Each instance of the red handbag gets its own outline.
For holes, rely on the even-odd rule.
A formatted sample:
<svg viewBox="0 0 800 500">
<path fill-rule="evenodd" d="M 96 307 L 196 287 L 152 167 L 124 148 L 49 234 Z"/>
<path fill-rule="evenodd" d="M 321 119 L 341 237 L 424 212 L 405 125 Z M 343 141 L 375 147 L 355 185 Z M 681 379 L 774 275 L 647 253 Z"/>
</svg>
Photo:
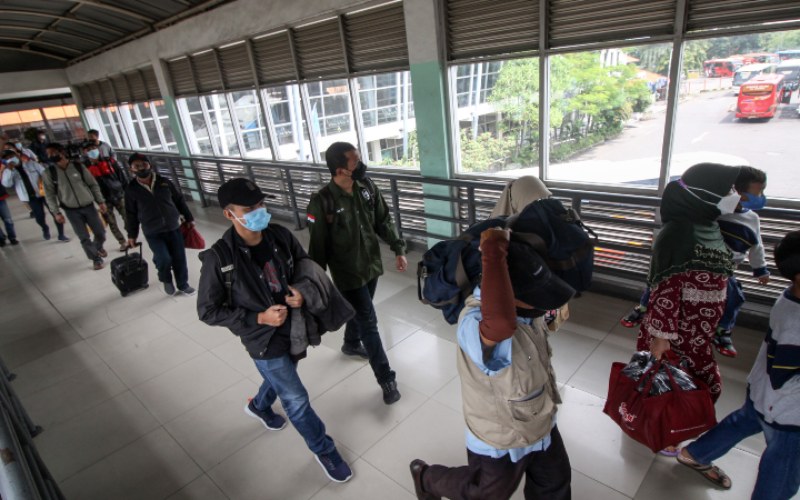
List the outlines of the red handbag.
<svg viewBox="0 0 800 500">
<path fill-rule="evenodd" d="M 204 239 L 194 226 L 186 222 L 185 222 L 180 225 L 180 230 L 184 240 L 185 248 L 194 249 L 205 249 L 205 243 Z"/>
<path fill-rule="evenodd" d="M 655 376 L 664 361 L 657 361 L 637 382 L 622 373 L 626 363 L 616 362 L 612 364 L 607 400 L 603 410 L 627 435 L 650 448 L 653 452 L 657 452 L 669 446 L 675 446 L 683 441 L 694 438 L 715 426 L 717 422 L 713 405 L 708 387 L 699 380 L 693 379 L 698 389 L 694 390 L 683 390 L 676 382 L 669 369 L 664 370 L 669 376 L 672 391 L 657 395 L 650 395 L 650 390 Z M 642 387 L 641 393 L 637 388 Z"/>
</svg>

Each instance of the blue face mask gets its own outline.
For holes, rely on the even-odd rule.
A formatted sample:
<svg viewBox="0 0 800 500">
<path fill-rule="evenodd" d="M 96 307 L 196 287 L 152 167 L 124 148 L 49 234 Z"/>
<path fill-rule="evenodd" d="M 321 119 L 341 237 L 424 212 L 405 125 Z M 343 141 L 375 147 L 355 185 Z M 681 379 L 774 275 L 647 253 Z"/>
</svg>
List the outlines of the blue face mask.
<svg viewBox="0 0 800 500">
<path fill-rule="evenodd" d="M 87 156 L 91 159 L 98 159 L 100 155 L 100 151 L 96 149 L 92 149 L 87 152 Z"/>
<path fill-rule="evenodd" d="M 259 232 L 267 228 L 271 218 L 271 214 L 267 211 L 265 207 L 262 207 L 245 214 L 242 218 L 236 217 L 231 211 L 231 215 L 245 228 L 254 232 Z"/>
<path fill-rule="evenodd" d="M 764 208 L 766 204 L 766 196 L 762 195 L 758 196 L 748 193 L 747 195 L 748 199 L 744 201 L 741 201 L 741 207 L 752 210 L 759 210 Z"/>
</svg>

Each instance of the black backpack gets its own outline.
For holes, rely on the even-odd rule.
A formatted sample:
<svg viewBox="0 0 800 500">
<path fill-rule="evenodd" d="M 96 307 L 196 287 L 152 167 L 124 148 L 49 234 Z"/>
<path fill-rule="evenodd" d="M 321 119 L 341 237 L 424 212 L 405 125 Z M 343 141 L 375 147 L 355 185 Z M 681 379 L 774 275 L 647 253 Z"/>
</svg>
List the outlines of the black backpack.
<svg viewBox="0 0 800 500">
<path fill-rule="evenodd" d="M 530 203 L 519 215 L 488 219 L 473 225 L 457 238 L 439 242 L 423 254 L 423 259 L 417 264 L 418 297 L 421 302 L 441 310 L 446 321 L 450 324 L 455 324 L 464 305 L 464 300 L 479 283 L 481 276 L 481 258 L 478 248 L 481 232 L 494 227 L 506 227 L 512 230 L 511 239 L 531 245 L 543 257 L 551 271 L 579 292 L 587 290 L 591 282 L 593 267 L 593 253 L 597 238 L 596 234 L 582 223 L 576 213 L 571 209 L 567 210 L 558 200 L 550 198 Z"/>
</svg>

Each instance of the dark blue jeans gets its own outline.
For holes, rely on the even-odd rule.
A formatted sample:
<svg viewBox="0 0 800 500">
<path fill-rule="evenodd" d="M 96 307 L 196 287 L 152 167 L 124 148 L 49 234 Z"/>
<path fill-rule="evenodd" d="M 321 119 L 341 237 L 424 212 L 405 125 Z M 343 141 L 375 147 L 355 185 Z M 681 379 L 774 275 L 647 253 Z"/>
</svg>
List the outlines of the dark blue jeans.
<svg viewBox="0 0 800 500">
<path fill-rule="evenodd" d="M 174 272 L 175 282 L 178 289 L 182 289 L 188 286 L 188 271 L 183 237 L 178 228 L 174 230 L 158 233 L 151 235 L 144 235 L 153 253 L 153 258 L 154 264 L 157 270 L 158 278 L 162 283 L 172 283 L 172 276 Z"/>
<path fill-rule="evenodd" d="M 695 460 L 702 464 L 709 464 L 726 453 L 738 443 L 749 436 L 763 431 L 767 445 L 760 461 L 756 483 L 751 500 L 788 500 L 796 494 L 800 485 L 800 431 L 780 430 L 770 426 L 760 417 L 748 395 L 742 408 L 730 414 L 715 427 L 687 447 L 688 451 Z"/>
<path fill-rule="evenodd" d="M 278 358 L 253 360 L 264 380 L 256 396 L 253 401 L 256 409 L 264 411 L 270 408 L 277 398 L 279 398 L 288 418 L 306 442 L 309 449 L 316 455 L 331 453 L 335 448 L 334 442 L 326 433 L 324 424 L 311 407 L 308 394 L 297 373 L 296 364 L 291 360 L 290 355 L 286 354 Z"/>
<path fill-rule="evenodd" d="M 372 302 L 377 284 L 377 277 L 360 288 L 340 292 L 355 310 L 355 316 L 347 323 L 344 335 L 344 343 L 349 344 L 356 344 L 360 340 L 363 344 L 369 358 L 370 365 L 379 384 L 383 384 L 395 380 L 395 372 L 391 370 L 388 359 L 382 345 L 378 329 L 378 322 L 374 307 Z"/>
<path fill-rule="evenodd" d="M 46 220 L 46 214 L 49 210 L 44 197 L 35 197 L 30 199 L 28 203 L 34 215 L 35 221 L 42 229 L 43 235 L 48 236 L 50 235 L 50 230 Z M 57 222 L 55 223 L 59 237 L 64 237 L 64 225 Z"/>
<path fill-rule="evenodd" d="M 16 234 L 11 214 L 7 204 L 6 200 L 0 200 L 0 216 L 6 229 L 7 235 L 0 228 L 0 240 L 5 241 L 6 238 L 11 239 L 16 239 Z"/>
<path fill-rule="evenodd" d="M 724 313 L 717 327 L 727 330 L 731 330 L 735 325 L 736 319 L 741 308 L 745 301 L 745 297 L 740 283 L 736 280 L 734 276 L 728 278 L 726 302 Z"/>
</svg>

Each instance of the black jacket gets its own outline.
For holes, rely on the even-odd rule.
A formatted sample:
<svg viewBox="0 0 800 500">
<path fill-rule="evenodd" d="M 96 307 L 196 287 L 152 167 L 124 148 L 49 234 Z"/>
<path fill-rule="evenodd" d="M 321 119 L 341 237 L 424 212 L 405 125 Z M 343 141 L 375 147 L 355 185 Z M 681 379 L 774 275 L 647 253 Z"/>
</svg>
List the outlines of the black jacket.
<svg viewBox="0 0 800 500">
<path fill-rule="evenodd" d="M 179 215 L 187 221 L 193 221 L 193 217 L 182 195 L 176 188 L 171 181 L 153 172 L 155 179 L 152 192 L 140 184 L 138 180 L 134 179 L 130 181 L 125 191 L 126 227 L 128 238 L 134 239 L 138 237 L 140 224 L 143 232 L 146 236 L 179 229 Z"/>
<path fill-rule="evenodd" d="M 226 306 L 227 292 L 224 279 L 217 256 L 213 250 L 204 251 L 200 255 L 202 263 L 197 304 L 198 315 L 201 321 L 213 326 L 225 326 L 238 336 L 252 358 L 259 359 L 265 356 L 267 347 L 277 328 L 256 323 L 258 314 L 273 305 L 272 295 L 263 277 L 263 271 L 254 264 L 250 255 L 250 250 L 231 227 L 223 234 L 221 241 L 230 248 L 234 266 L 231 295 L 231 304 Z M 284 286 L 289 285 L 294 286 L 294 275 L 295 263 L 309 256 L 288 229 L 277 225 L 271 225 L 263 231 L 264 238 L 273 243 L 277 257 L 274 262 Z"/>
</svg>

